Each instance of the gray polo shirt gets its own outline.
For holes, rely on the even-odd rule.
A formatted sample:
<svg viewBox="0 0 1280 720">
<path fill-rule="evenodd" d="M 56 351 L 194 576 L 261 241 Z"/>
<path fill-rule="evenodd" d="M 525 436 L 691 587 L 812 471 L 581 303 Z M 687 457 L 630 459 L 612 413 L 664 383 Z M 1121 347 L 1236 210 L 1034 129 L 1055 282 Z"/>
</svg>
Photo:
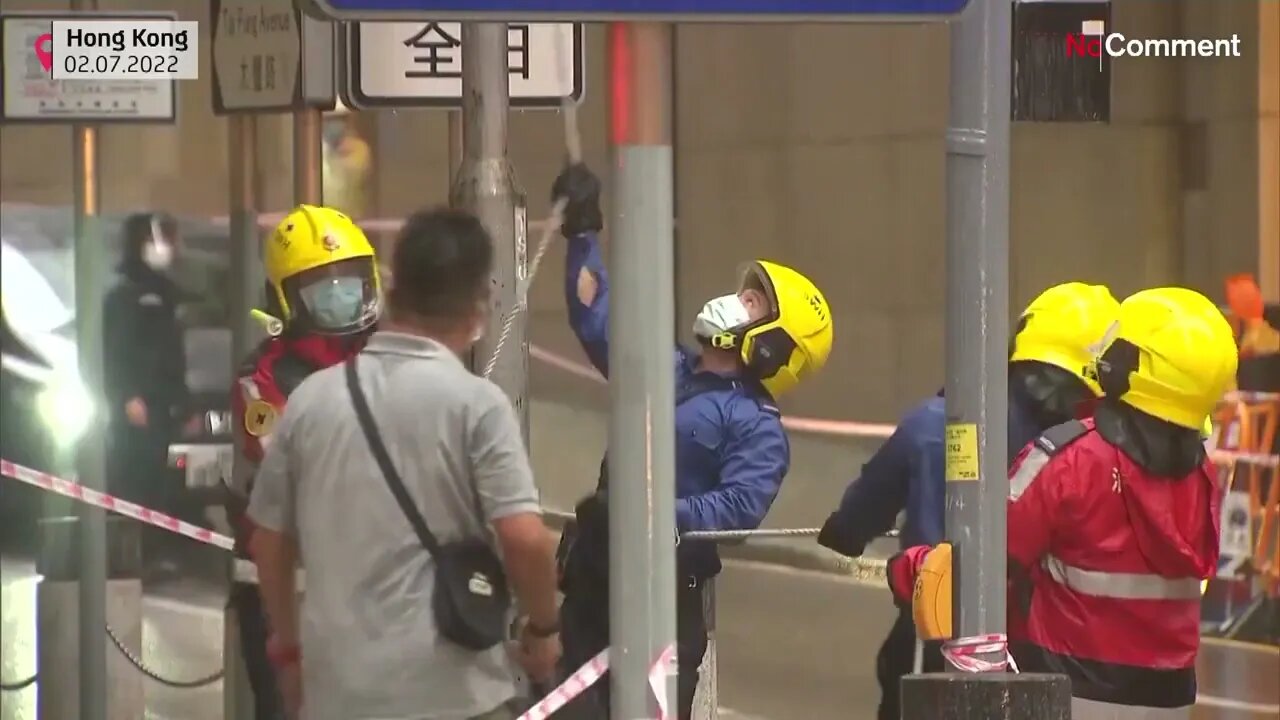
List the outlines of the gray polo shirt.
<svg viewBox="0 0 1280 720">
<path fill-rule="evenodd" d="M 413 532 L 380 473 L 359 426 L 340 365 L 314 373 L 292 393 L 257 475 L 248 513 L 257 525 L 296 536 L 307 575 L 301 615 L 305 719 L 310 720 L 463 720 L 493 710 L 516 694 L 515 671 L 503 646 L 476 654 L 439 638 L 431 609 L 434 563 Z M 379 331 L 358 358 L 359 378 L 391 458 L 433 533 L 444 543 L 464 537 L 493 537 L 489 522 L 510 515 L 541 510 L 518 420 L 506 396 L 496 385 L 469 372 L 452 351 L 428 339 Z"/>
</svg>

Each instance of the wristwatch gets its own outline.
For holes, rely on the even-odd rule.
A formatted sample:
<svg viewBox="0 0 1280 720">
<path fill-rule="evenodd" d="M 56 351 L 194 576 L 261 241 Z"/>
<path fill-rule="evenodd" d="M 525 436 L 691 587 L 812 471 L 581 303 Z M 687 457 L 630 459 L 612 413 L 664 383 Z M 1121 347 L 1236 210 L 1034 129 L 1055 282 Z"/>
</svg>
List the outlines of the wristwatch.
<svg viewBox="0 0 1280 720">
<path fill-rule="evenodd" d="M 525 627 L 529 634 L 537 638 L 543 639 L 551 637 L 559 633 L 561 628 L 558 620 L 547 626 L 540 626 L 531 620 L 526 623 Z"/>
<path fill-rule="evenodd" d="M 266 644 L 266 651 L 267 657 L 272 666 L 276 668 L 284 668 L 299 663 L 301 658 L 300 646 L 295 643 L 282 643 L 277 636 L 271 635 Z"/>
</svg>

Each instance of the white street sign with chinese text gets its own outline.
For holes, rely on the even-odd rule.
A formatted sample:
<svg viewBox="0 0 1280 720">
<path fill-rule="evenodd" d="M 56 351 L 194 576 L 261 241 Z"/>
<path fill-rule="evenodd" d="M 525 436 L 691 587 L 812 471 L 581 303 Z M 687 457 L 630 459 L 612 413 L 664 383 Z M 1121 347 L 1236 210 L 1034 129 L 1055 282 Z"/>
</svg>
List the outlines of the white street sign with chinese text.
<svg viewBox="0 0 1280 720">
<path fill-rule="evenodd" d="M 335 96 L 333 62 L 334 36 L 331 24 L 305 18 L 296 8 L 292 0 L 215 0 L 211 3 L 214 79 L 213 90 L 214 110 L 220 114 L 242 111 L 284 111 L 306 107 L 332 108 Z"/>
<path fill-rule="evenodd" d="M 354 107 L 459 107 L 461 103 L 461 24 L 456 22 L 403 23 L 399 22 L 354 23 L 348 38 L 348 58 L 347 101 Z M 566 99 L 581 100 L 584 84 L 583 44 L 581 26 L 570 23 L 513 23 L 508 25 L 508 60 L 511 106 L 516 107 L 557 107 Z"/>
<path fill-rule="evenodd" d="M 72 122 L 77 121 L 170 123 L 176 118 L 175 80 L 53 80 L 50 71 L 43 66 L 36 50 L 37 41 L 51 33 L 54 20 L 93 20 L 126 21 L 176 19 L 172 14 L 154 13 L 104 13 L 84 14 L 55 13 L 42 15 L 12 14 L 0 15 L 0 35 L 2 48 L 3 98 L 1 116 L 7 122 Z"/>
</svg>

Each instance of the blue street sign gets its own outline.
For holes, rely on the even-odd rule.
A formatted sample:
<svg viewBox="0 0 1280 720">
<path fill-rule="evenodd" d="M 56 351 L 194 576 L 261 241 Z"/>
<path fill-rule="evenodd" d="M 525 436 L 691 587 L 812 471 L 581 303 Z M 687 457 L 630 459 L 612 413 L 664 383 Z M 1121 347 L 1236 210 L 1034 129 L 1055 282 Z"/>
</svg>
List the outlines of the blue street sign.
<svg viewBox="0 0 1280 720">
<path fill-rule="evenodd" d="M 943 18 L 958 15 L 971 0 L 303 0 L 315 11 L 335 20 L 414 20 L 469 19 L 566 21 L 655 19 L 673 21 L 800 21 L 829 20 L 854 22 L 872 20 L 904 20 L 919 21 L 928 17 Z"/>
</svg>

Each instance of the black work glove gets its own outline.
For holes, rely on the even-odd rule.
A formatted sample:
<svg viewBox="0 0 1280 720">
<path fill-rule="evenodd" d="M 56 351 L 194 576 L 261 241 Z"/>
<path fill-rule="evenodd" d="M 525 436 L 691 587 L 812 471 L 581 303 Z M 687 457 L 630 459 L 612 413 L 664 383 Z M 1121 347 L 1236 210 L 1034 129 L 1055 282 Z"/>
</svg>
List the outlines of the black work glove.
<svg viewBox="0 0 1280 720">
<path fill-rule="evenodd" d="M 599 232 L 603 227 L 603 219 L 600 204 L 601 184 L 597 176 L 582 162 L 566 167 L 554 181 L 551 194 L 553 203 L 563 197 L 567 200 L 562 223 L 561 232 L 567 239 L 587 232 Z"/>
<path fill-rule="evenodd" d="M 857 558 L 864 554 L 867 541 L 856 533 L 850 531 L 838 513 L 832 513 L 822 527 L 817 538 L 817 543 L 821 546 L 850 558 Z"/>
</svg>

